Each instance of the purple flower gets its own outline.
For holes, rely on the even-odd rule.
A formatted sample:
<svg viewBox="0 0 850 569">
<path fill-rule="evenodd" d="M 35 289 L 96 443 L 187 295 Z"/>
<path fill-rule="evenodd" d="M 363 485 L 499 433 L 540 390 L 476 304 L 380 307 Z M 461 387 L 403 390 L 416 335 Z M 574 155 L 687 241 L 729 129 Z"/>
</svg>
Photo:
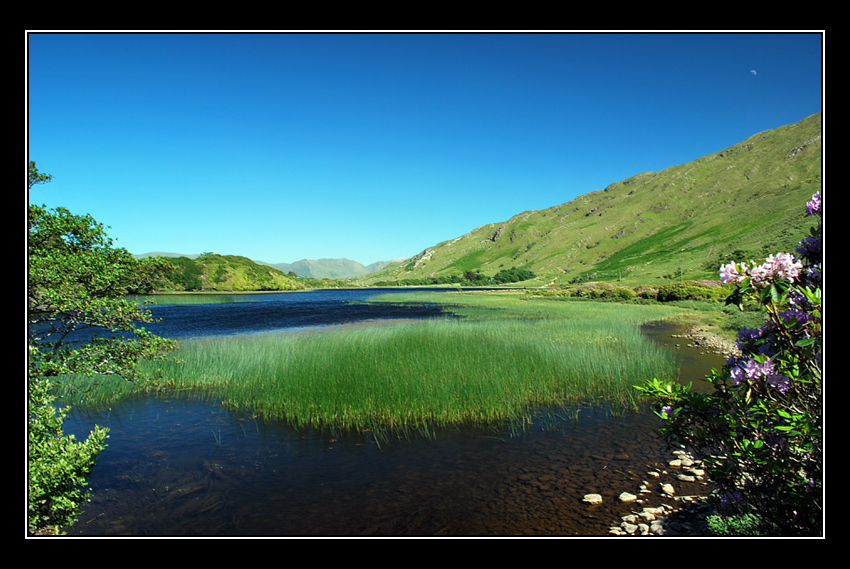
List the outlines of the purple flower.
<svg viewBox="0 0 850 569">
<path fill-rule="evenodd" d="M 725 490 L 720 495 L 720 507 L 736 509 L 741 507 L 741 505 L 745 503 L 745 499 L 743 493 L 737 490 Z"/>
<path fill-rule="evenodd" d="M 786 326 L 791 327 L 798 325 L 802 325 L 815 319 L 815 316 L 799 308 L 793 308 L 793 309 L 781 312 L 779 314 Z"/>
<path fill-rule="evenodd" d="M 744 368 L 739 365 L 734 367 L 730 371 L 730 378 L 732 381 L 733 385 L 737 386 L 746 378 L 746 374 Z"/>
<path fill-rule="evenodd" d="M 671 415 L 673 411 L 673 407 L 670 405 L 666 405 L 661 408 L 660 413 L 661 417 L 666 419 L 667 418 Z"/>
<path fill-rule="evenodd" d="M 796 247 L 798 255 L 809 260 L 810 264 L 812 261 L 817 262 L 821 259 L 822 245 L 822 237 L 819 235 L 815 236 L 809 236 L 802 239 Z"/>
<path fill-rule="evenodd" d="M 744 351 L 748 349 L 753 349 L 761 338 L 763 333 L 763 329 L 757 329 L 741 328 L 738 333 L 737 345 L 740 350 Z"/>
<path fill-rule="evenodd" d="M 811 216 L 811 215 L 820 214 L 822 213 L 822 206 L 820 190 L 813 195 L 813 196 L 811 201 L 807 202 L 807 214 Z"/>
<path fill-rule="evenodd" d="M 745 365 L 744 370 L 748 379 L 757 379 L 763 376 L 767 376 L 773 372 L 773 363 L 768 357 L 764 363 L 760 363 L 754 359 L 750 359 Z"/>
<path fill-rule="evenodd" d="M 767 378 L 767 384 L 774 389 L 775 389 L 784 395 L 790 390 L 793 385 L 792 380 L 783 374 L 779 373 L 771 375 Z"/>
</svg>

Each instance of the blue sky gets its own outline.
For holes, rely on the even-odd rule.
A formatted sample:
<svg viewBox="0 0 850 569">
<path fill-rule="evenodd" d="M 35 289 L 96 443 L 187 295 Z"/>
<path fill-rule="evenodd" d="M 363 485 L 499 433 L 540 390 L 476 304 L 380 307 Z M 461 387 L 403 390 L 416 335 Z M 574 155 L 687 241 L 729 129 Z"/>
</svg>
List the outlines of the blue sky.
<svg viewBox="0 0 850 569">
<path fill-rule="evenodd" d="M 551 207 L 641 172 L 661 170 L 731 146 L 757 132 L 793 123 L 823 109 L 823 37 L 820 33 L 548 34 L 56 34 L 28 34 L 28 158 L 54 181 L 33 190 L 28 201 L 90 214 L 108 227 L 115 244 L 137 254 L 155 251 L 233 254 L 273 263 L 322 258 L 349 258 L 365 264 L 417 254 L 428 247 L 527 210 Z"/>
</svg>

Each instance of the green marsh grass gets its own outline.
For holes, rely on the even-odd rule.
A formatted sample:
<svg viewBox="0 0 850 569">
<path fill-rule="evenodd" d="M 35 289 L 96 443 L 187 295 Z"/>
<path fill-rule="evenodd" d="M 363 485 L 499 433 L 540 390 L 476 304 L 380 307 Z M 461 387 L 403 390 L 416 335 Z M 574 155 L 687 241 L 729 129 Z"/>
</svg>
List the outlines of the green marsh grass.
<svg viewBox="0 0 850 569">
<path fill-rule="evenodd" d="M 161 293 L 152 295 L 131 297 L 140 302 L 148 301 L 158 305 L 182 305 L 205 304 L 212 304 L 238 302 L 253 302 L 255 299 L 248 295 L 215 293 L 183 293 L 163 294 Z"/>
<path fill-rule="evenodd" d="M 456 316 L 378 326 L 341 327 L 309 332 L 244 336 L 186 341 L 177 352 L 178 362 L 156 362 L 163 373 L 156 383 L 161 390 L 188 390 L 233 408 L 247 409 L 267 419 L 283 420 L 296 427 L 327 427 L 343 429 L 429 432 L 429 428 L 465 424 L 493 424 L 521 420 L 536 409 L 565 403 L 601 402 L 632 408 L 640 406 L 632 386 L 649 377 L 674 378 L 678 370 L 677 357 L 641 335 L 639 324 L 676 315 L 677 308 L 606 303 L 555 302 L 516 293 L 464 293 L 444 292 L 431 294 L 396 294 L 375 298 L 373 302 L 434 302 L 445 305 Z"/>
</svg>

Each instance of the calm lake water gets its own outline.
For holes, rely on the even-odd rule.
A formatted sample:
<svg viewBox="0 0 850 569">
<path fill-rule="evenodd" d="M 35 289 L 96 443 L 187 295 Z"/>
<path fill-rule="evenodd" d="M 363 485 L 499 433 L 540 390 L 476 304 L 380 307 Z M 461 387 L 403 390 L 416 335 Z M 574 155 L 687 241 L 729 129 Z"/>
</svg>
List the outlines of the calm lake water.
<svg viewBox="0 0 850 569">
<path fill-rule="evenodd" d="M 602 536 L 631 508 L 615 500 L 622 491 L 636 493 L 648 470 L 665 464 L 671 457 L 653 434 L 658 419 L 650 413 L 611 414 L 603 408 L 553 409 L 541 414 L 522 429 L 442 429 L 431 436 L 377 441 L 368 433 L 297 432 L 279 423 L 270 423 L 186 396 L 136 398 L 104 410 L 75 409 L 66 422 L 66 432 L 85 437 L 95 424 L 110 427 L 110 439 L 91 477 L 92 496 L 70 536 L 470 536 Z M 158 306 L 153 312 L 164 321 L 148 328 L 165 337 L 187 338 L 212 335 L 283 332 L 311 327 L 405 318 L 426 318 L 440 314 L 436 307 L 371 306 L 353 303 L 388 289 L 251 295 L 248 302 L 202 305 Z M 683 380 L 699 379 L 724 359 L 683 349 Z M 664 342 L 674 330 L 668 326 L 648 326 L 644 331 Z M 585 493 L 602 493 L 604 504 L 592 507 L 581 501 Z M 701 492 L 700 487 L 677 482 L 669 475 L 681 494 Z M 662 503 L 657 493 L 648 498 L 648 506 Z"/>
</svg>

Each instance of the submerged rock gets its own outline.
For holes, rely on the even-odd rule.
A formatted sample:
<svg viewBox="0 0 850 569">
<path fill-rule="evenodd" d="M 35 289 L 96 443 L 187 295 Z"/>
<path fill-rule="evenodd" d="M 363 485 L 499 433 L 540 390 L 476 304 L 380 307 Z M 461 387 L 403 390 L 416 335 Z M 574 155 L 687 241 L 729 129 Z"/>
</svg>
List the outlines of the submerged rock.
<svg viewBox="0 0 850 569">
<path fill-rule="evenodd" d="M 602 497 L 600 494 L 592 493 L 584 495 L 583 502 L 591 504 L 598 504 L 602 503 Z"/>
<path fill-rule="evenodd" d="M 627 492 L 623 492 L 619 495 L 619 499 L 621 502 L 628 503 L 633 502 L 637 500 L 637 496 L 633 494 Z"/>
</svg>

